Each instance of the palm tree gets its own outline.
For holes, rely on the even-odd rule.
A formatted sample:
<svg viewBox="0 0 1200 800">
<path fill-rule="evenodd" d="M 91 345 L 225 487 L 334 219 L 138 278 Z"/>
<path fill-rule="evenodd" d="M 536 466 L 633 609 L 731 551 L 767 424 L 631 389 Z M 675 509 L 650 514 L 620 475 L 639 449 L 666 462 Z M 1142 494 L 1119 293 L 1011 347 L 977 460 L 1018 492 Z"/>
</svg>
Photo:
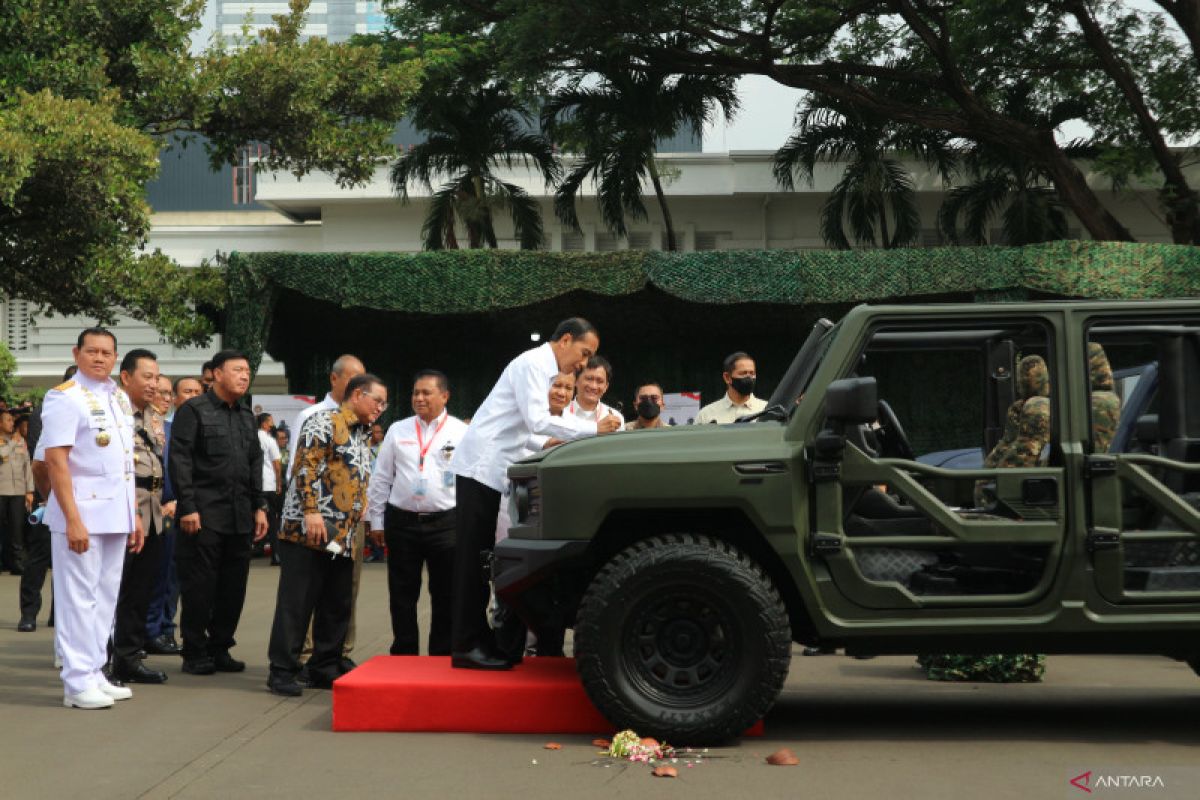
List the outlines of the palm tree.
<svg viewBox="0 0 1200 800">
<path fill-rule="evenodd" d="M 406 203 L 410 183 L 423 184 L 431 193 L 430 207 L 421 232 L 426 250 L 457 249 L 456 223 L 461 222 L 466 229 L 469 248 L 498 247 L 493 218 L 497 211 L 508 209 L 521 249 L 538 249 L 544 241 L 541 211 L 536 200 L 520 187 L 495 175 L 498 167 L 512 168 L 520 165 L 538 170 L 548 186 L 556 181 L 561 171 L 550 141 L 532 130 L 532 118 L 503 81 L 484 86 L 464 87 L 460 81 L 452 87 L 443 84 L 427 86 L 413 102 L 413 124 L 428 137 L 402 155 L 391 168 L 393 191 Z M 435 190 L 433 184 L 435 178 L 449 178 Z"/>
<path fill-rule="evenodd" d="M 718 108 L 732 116 L 738 105 L 732 79 L 699 75 L 669 75 L 658 71 L 634 69 L 628 66 L 614 66 L 604 71 L 595 87 L 574 86 L 552 96 L 542 108 L 542 129 L 553 139 L 576 151 L 579 157 L 556 191 L 555 209 L 560 221 L 579 230 L 576 199 L 583 182 L 591 175 L 597 186 L 597 198 L 603 223 L 618 237 L 627 234 L 626 215 L 636 219 L 647 219 L 647 211 L 642 199 L 643 180 L 650 179 L 664 220 L 668 250 L 677 250 L 676 236 L 655 156 L 658 142 L 675 135 L 680 129 L 701 130 Z"/>
<path fill-rule="evenodd" d="M 797 172 L 812 187 L 817 163 L 846 163 L 844 171 L 821 208 L 820 235 L 828 246 L 846 250 L 852 247 L 846 228 L 856 243 L 872 247 L 895 248 L 915 243 L 921 234 L 913 179 L 897 155 L 908 152 L 937 169 L 944 182 L 950 178 L 956 157 L 945 134 L 902 125 L 862 110 L 837 99 L 814 95 L 803 101 L 796 115 L 796 130 L 774 157 L 773 173 L 781 188 L 792 190 Z"/>
<path fill-rule="evenodd" d="M 1006 244 L 1016 246 L 1065 238 L 1068 234 L 1067 219 L 1058 195 L 1045 171 L 1019 151 L 1001 149 L 989 144 L 973 143 L 967 149 L 963 160 L 972 182 L 949 191 L 939 211 L 938 223 L 943 235 L 953 244 Z M 1016 84 L 1005 89 L 1004 112 L 1028 122 L 1054 128 L 1062 121 L 1077 115 L 1078 110 L 1073 103 L 1064 103 L 1052 109 L 1046 119 L 1040 119 L 1029 100 L 1032 89 L 1030 85 Z M 1089 150 L 1077 142 L 1066 146 L 1064 150 L 1075 157 L 1089 155 Z M 1000 242 L 989 235 L 989 226 L 998 213 L 1000 217 Z"/>
</svg>

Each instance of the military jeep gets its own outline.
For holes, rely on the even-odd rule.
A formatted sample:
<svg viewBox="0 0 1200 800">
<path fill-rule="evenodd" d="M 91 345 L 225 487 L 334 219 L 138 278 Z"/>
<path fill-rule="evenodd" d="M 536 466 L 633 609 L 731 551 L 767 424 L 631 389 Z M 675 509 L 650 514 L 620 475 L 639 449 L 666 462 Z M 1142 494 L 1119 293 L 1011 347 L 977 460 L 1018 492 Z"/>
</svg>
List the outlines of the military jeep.
<svg viewBox="0 0 1200 800">
<path fill-rule="evenodd" d="M 572 626 L 576 664 L 588 694 L 612 724 L 681 743 L 715 742 L 737 736 L 766 714 L 782 689 L 794 643 L 844 648 L 850 654 L 1141 653 L 1200 662 L 1200 304 L 1185 301 L 856 306 L 837 325 L 821 319 L 806 338 L 762 413 L 736 423 L 617 434 L 570 443 L 510 467 L 512 528 L 492 561 L 496 593 L 536 631 Z M 981 455 L 1005 444 L 1006 416 L 1017 400 L 1013 376 L 1019 359 L 1041 355 L 1049 372 L 1049 422 L 1040 441 L 1024 443 L 1035 457 L 1018 466 L 988 467 Z M 1088 345 L 1110 362 L 1121 407 L 1117 429 L 1099 437 Z M 978 456 L 935 465 L 923 455 L 972 451 Z"/>
</svg>

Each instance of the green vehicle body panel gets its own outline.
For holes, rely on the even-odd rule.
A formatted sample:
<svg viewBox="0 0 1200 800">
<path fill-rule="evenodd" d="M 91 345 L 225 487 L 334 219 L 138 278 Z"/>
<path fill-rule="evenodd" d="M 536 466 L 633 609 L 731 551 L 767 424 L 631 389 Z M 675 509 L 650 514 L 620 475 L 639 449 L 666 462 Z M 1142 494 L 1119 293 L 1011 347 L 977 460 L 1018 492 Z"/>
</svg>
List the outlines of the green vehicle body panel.
<svg viewBox="0 0 1200 800">
<path fill-rule="evenodd" d="M 583 593 L 587 578 L 611 553 L 633 539 L 712 524 L 711 534 L 732 536 L 765 567 L 787 601 L 796 640 L 845 646 L 849 652 L 1142 652 L 1184 656 L 1200 654 L 1200 592 L 1128 593 L 1123 588 L 1121 549 L 1088 551 L 1088 534 L 1109 531 L 1129 542 L 1150 535 L 1121 530 L 1120 487 L 1134 486 L 1183 524 L 1179 531 L 1152 533 L 1156 540 L 1200 537 L 1200 515 L 1148 472 L 1162 460 L 1148 455 L 1089 456 L 1084 450 L 1091 437 L 1086 347 L 1088 326 L 1099 322 L 1200 320 L 1200 303 L 1181 300 L 1134 302 L 1060 302 L 918 306 L 857 306 L 843 318 L 789 420 L 720 426 L 697 426 L 596 437 L 562 445 L 509 469 L 516 483 L 536 478 L 541 508 L 530 521 L 510 528 L 510 549 L 529 541 L 587 543 L 588 563 L 578 563 L 567 595 Z M 824 396 L 832 382 L 846 376 L 878 325 L 978 323 L 984 317 L 1039 322 L 1048 334 L 1057 454 L 1054 465 L 1015 469 L 945 470 L 904 460 L 871 457 L 849 444 L 840 466 L 842 481 L 889 484 L 940 526 L 937 537 L 845 537 L 842 533 L 842 482 L 812 480 L 811 445 L 825 423 Z M 917 596 L 900 585 L 867 582 L 858 570 L 854 552 L 863 547 L 945 544 L 955 542 L 1046 546 L 1045 571 L 1034 587 L 1017 595 Z M 1057 501 L 1024 507 L 1021 520 L 953 513 L 913 477 L 995 478 L 997 494 L 1019 505 L 1024 480 L 1050 478 L 1057 483 Z M 815 556 L 810 547 L 814 532 L 840 539 L 840 551 Z M 527 584 L 501 591 L 514 600 L 530 588 Z M 1200 465 L 1171 463 L 1182 471 L 1200 471 Z M 1102 470 L 1088 460 L 1115 465 Z"/>
</svg>

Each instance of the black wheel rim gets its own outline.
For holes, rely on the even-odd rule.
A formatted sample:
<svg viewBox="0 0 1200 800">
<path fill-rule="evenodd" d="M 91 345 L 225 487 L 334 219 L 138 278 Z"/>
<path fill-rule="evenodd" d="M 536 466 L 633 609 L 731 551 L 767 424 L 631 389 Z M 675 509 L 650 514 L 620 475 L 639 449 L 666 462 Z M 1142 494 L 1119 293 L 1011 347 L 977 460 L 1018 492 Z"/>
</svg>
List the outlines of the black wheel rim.
<svg viewBox="0 0 1200 800">
<path fill-rule="evenodd" d="M 703 706 L 725 693 L 738 677 L 737 656 L 744 651 L 734 613 L 726 603 L 696 587 L 687 586 L 664 591 L 660 588 L 635 603 L 626 619 L 623 653 L 627 674 L 638 693 L 664 705 L 676 708 L 691 708 Z"/>
</svg>

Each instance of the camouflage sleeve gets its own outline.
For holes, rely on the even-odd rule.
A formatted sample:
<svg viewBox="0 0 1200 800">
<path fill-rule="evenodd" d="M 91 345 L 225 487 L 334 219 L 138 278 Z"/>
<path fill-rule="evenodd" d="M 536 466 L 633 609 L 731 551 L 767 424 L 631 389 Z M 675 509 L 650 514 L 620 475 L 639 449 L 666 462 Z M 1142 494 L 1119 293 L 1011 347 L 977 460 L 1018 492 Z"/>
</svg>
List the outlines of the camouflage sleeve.
<svg viewBox="0 0 1200 800">
<path fill-rule="evenodd" d="M 1092 391 L 1091 398 L 1092 444 L 1094 453 L 1107 453 L 1118 428 L 1120 416 L 1120 400 L 1114 392 L 1108 391 Z"/>
<path fill-rule="evenodd" d="M 1037 396 L 1026 401 L 1022 410 L 1016 439 L 1002 459 L 996 466 L 1002 468 L 1027 467 L 1036 466 L 1042 451 L 1050 439 L 1050 404 L 1048 398 Z"/>
</svg>

